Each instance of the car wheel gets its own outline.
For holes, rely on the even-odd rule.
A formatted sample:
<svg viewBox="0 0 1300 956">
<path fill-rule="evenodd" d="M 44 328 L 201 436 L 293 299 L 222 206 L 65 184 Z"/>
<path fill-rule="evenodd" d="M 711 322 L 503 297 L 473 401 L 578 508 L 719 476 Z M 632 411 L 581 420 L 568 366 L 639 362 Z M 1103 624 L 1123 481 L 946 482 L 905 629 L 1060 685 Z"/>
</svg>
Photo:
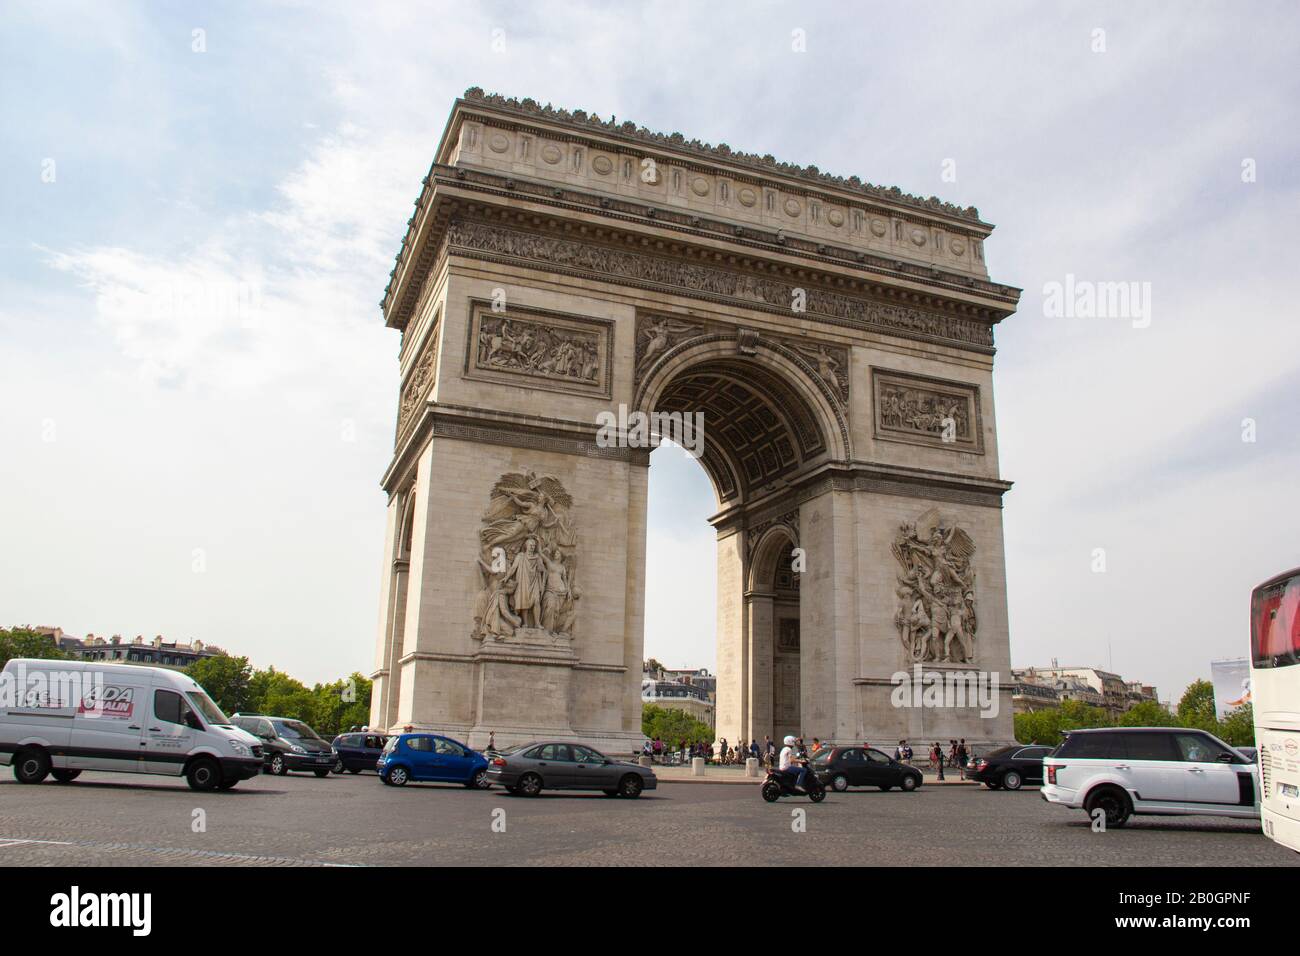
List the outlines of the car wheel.
<svg viewBox="0 0 1300 956">
<path fill-rule="evenodd" d="M 389 770 L 386 780 L 391 785 L 400 787 L 405 785 L 409 779 L 409 774 L 406 768 L 398 766 Z"/>
<path fill-rule="evenodd" d="M 879 790 L 886 792 L 892 790 L 892 785 L 879 785 Z"/>
<path fill-rule="evenodd" d="M 529 797 L 535 797 L 540 794 L 542 787 L 542 780 L 537 774 L 529 773 L 521 777 L 517 785 L 517 791 L 524 796 Z"/>
<path fill-rule="evenodd" d="M 62 783 L 67 783 L 73 781 L 81 774 L 81 770 L 57 769 L 52 769 L 51 774 L 55 781 Z"/>
<path fill-rule="evenodd" d="M 619 786 L 619 794 L 623 797 L 633 799 L 639 797 L 643 788 L 643 782 L 640 776 L 633 774 L 627 774 L 621 780 Z"/>
<path fill-rule="evenodd" d="M 1021 775 L 1016 770 L 1008 770 L 1003 776 L 1001 782 L 1002 786 L 1011 791 L 1019 790 L 1023 783 Z"/>
<path fill-rule="evenodd" d="M 283 776 L 288 772 L 287 765 L 282 755 L 276 754 L 272 759 L 269 766 L 270 772 L 273 774 Z"/>
<path fill-rule="evenodd" d="M 492 784 L 487 775 L 487 768 L 484 767 L 477 770 L 466 784 L 467 787 L 471 789 L 486 790 L 491 788 Z"/>
<path fill-rule="evenodd" d="M 339 774 L 344 773 L 346 769 L 344 764 L 342 760 L 338 759 L 332 769 L 334 773 Z"/>
<path fill-rule="evenodd" d="M 216 789 L 221 782 L 221 773 L 219 765 L 213 760 L 209 758 L 201 758 L 193 761 L 185 774 L 190 787 L 197 791 L 210 791 Z"/>
<path fill-rule="evenodd" d="M 323 778 L 329 775 L 331 771 L 327 769 L 318 769 L 314 771 L 315 775 L 319 778 Z"/>
<path fill-rule="evenodd" d="M 1091 820 L 1098 809 L 1104 813 L 1106 827 L 1122 827 L 1132 814 L 1132 806 L 1127 794 L 1117 787 L 1105 786 L 1091 792 L 1085 800 L 1084 808 Z"/>
<path fill-rule="evenodd" d="M 908 774 L 902 778 L 900 786 L 904 792 L 911 792 L 917 789 L 920 782 L 918 778 L 912 774 Z"/>
<path fill-rule="evenodd" d="M 831 781 L 831 787 L 838 792 L 843 792 L 847 790 L 849 785 L 846 776 L 842 774 L 836 774 Z"/>
<path fill-rule="evenodd" d="M 13 761 L 13 770 L 15 778 L 21 783 L 30 784 L 41 783 L 49 774 L 51 769 L 49 756 L 42 750 L 36 749 L 22 751 L 16 755 Z"/>
</svg>

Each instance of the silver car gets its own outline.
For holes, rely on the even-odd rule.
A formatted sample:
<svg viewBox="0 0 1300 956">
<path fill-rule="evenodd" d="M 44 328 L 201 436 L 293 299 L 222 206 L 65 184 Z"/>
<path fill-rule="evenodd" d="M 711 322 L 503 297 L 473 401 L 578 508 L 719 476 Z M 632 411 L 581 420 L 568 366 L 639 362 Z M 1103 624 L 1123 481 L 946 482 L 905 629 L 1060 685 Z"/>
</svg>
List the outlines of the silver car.
<svg viewBox="0 0 1300 956">
<path fill-rule="evenodd" d="M 488 781 L 504 786 L 508 793 L 536 797 L 543 789 L 600 791 L 611 797 L 637 798 L 643 790 L 657 789 L 657 779 L 651 770 L 635 764 L 611 759 L 590 747 L 575 742 L 530 742 L 497 754 L 489 761 Z"/>
</svg>

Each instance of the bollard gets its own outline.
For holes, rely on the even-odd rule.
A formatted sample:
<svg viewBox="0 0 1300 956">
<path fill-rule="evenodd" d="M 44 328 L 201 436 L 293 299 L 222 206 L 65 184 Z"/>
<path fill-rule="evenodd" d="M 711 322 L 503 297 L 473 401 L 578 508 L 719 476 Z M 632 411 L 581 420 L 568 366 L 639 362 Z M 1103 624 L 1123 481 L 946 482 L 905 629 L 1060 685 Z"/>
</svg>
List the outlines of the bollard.
<svg viewBox="0 0 1300 956">
<path fill-rule="evenodd" d="M 695 757 L 691 759 L 692 775 L 694 776 L 703 776 L 705 763 L 702 757 Z"/>
<path fill-rule="evenodd" d="M 642 755 L 638 757 L 638 762 L 641 767 L 646 767 L 648 768 L 652 766 L 652 758 L 647 755 Z"/>
<path fill-rule="evenodd" d="M 746 776 L 754 778 L 758 777 L 759 773 L 759 761 L 755 758 L 751 757 L 746 759 L 745 768 Z"/>
</svg>

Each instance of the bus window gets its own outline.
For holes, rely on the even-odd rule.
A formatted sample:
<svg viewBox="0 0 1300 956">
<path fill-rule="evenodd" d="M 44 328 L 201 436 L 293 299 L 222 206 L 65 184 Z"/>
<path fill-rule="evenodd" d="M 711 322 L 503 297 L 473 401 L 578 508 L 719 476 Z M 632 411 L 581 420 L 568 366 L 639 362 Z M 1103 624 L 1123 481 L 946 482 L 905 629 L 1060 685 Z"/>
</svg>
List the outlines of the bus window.
<svg viewBox="0 0 1300 956">
<path fill-rule="evenodd" d="M 1255 668 L 1269 668 L 1287 666 L 1300 663 L 1300 575 L 1271 582 L 1256 590 L 1252 603 L 1251 626 L 1252 663 Z"/>
</svg>

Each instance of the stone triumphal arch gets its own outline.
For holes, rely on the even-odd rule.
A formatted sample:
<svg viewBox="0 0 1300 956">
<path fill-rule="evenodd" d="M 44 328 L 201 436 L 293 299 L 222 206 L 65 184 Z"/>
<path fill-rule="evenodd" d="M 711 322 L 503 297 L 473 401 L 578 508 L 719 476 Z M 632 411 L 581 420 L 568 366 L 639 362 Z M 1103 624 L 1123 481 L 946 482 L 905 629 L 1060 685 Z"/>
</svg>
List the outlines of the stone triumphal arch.
<svg viewBox="0 0 1300 956">
<path fill-rule="evenodd" d="M 377 727 L 438 729 L 482 746 L 491 730 L 500 744 L 541 736 L 575 737 L 620 752 L 640 743 L 648 450 L 642 442 L 599 440 L 601 415 L 703 413 L 701 460 L 717 495 L 717 734 L 735 740 L 796 732 L 839 740 L 1011 740 L 1010 688 L 993 717 L 972 699 L 960 706 L 900 706 L 895 674 L 1010 678 L 1000 503 L 1010 484 L 999 477 L 992 389 L 993 325 L 1015 311 L 1019 290 L 988 280 L 983 245 L 992 229 L 975 211 L 585 114 L 472 91 L 456 102 L 418 200 L 382 302 L 386 322 L 401 333 L 401 379 L 394 457 L 382 480 L 389 499 L 372 721 Z"/>
</svg>

